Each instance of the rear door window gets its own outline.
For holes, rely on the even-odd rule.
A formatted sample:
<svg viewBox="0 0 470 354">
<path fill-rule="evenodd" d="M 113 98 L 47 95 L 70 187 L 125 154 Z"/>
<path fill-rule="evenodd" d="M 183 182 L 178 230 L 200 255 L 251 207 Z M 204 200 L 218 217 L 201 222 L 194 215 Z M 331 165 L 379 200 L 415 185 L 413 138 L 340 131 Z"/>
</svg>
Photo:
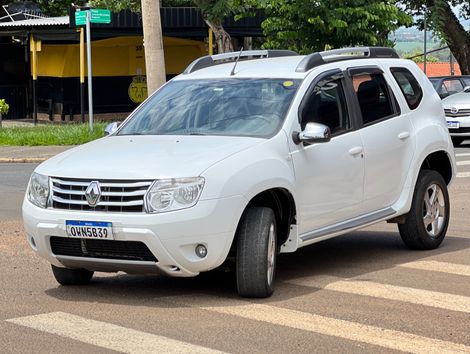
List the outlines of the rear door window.
<svg viewBox="0 0 470 354">
<path fill-rule="evenodd" d="M 419 84 L 416 79 L 413 75 L 408 69 L 404 68 L 390 68 L 391 72 L 393 76 L 398 84 L 405 98 L 410 109 L 416 109 L 419 105 L 421 101 L 423 96 L 423 92 Z"/>
<path fill-rule="evenodd" d="M 377 69 L 355 69 L 350 70 L 352 82 L 362 115 L 364 125 L 368 125 L 381 120 L 394 116 L 398 113 L 396 108 L 395 99 L 389 88 L 387 83 L 381 71 Z"/>
</svg>

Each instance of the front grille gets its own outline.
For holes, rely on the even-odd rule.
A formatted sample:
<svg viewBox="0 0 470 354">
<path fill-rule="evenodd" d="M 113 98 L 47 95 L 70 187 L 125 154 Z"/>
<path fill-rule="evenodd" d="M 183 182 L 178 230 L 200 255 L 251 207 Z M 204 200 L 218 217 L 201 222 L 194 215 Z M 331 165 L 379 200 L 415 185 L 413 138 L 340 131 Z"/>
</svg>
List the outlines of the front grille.
<svg viewBox="0 0 470 354">
<path fill-rule="evenodd" d="M 53 254 L 57 255 L 68 256 L 121 260 L 142 261 L 148 261 L 157 262 L 156 258 L 144 243 L 136 241 L 124 241 L 106 240 L 84 239 L 52 236 L 50 240 L 51 247 Z"/>
<path fill-rule="evenodd" d="M 52 178 L 52 207 L 58 209 L 85 211 L 122 212 L 144 212 L 144 195 L 153 181 L 105 180 L 68 179 L 62 178 Z M 92 181 L 98 181 L 101 189 L 101 196 L 99 202 L 94 206 L 90 206 L 85 197 L 85 192 Z"/>
<path fill-rule="evenodd" d="M 449 129 L 449 131 L 451 134 L 456 133 L 470 133 L 470 127 L 461 127 L 463 128 L 453 129 Z"/>
<path fill-rule="evenodd" d="M 470 116 L 470 109 L 461 109 L 456 113 L 452 113 L 450 109 L 444 109 L 446 117 L 459 117 Z"/>
</svg>

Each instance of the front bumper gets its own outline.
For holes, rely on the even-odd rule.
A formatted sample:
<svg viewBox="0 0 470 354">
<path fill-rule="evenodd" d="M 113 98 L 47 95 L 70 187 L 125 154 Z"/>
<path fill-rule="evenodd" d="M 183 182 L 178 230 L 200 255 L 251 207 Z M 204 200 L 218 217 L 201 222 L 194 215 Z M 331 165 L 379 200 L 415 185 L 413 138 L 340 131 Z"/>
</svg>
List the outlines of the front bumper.
<svg viewBox="0 0 470 354">
<path fill-rule="evenodd" d="M 106 271 L 110 272 L 123 271 L 131 273 L 163 273 L 173 276 L 188 277 L 197 275 L 201 272 L 216 268 L 224 262 L 230 249 L 241 214 L 247 202 L 242 195 L 233 197 L 201 201 L 193 208 L 159 214 L 83 212 L 54 209 L 42 209 L 33 205 L 25 198 L 23 205 L 23 218 L 28 241 L 34 251 L 54 265 L 60 267 L 83 268 L 95 271 Z M 51 236 L 66 237 L 65 220 L 101 221 L 112 222 L 113 226 L 114 239 L 121 241 L 142 241 L 157 259 L 158 262 L 79 257 L 56 255 L 52 252 L 50 241 Z M 195 253 L 195 247 L 199 244 L 205 245 L 208 251 L 206 257 L 200 259 Z"/>
</svg>

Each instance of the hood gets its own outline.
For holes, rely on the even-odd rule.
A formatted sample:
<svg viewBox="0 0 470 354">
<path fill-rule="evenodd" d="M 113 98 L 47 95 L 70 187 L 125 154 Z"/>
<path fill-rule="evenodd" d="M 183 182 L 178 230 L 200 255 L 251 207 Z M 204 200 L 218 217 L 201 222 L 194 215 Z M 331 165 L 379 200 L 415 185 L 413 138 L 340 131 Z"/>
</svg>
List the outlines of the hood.
<svg viewBox="0 0 470 354">
<path fill-rule="evenodd" d="M 442 100 L 443 107 L 446 109 L 450 109 L 453 107 L 460 108 L 458 109 L 465 108 L 470 109 L 470 93 L 465 92 L 461 92 L 452 95 Z"/>
<path fill-rule="evenodd" d="M 202 172 L 212 165 L 236 153 L 249 148 L 266 140 L 265 139 L 246 137 L 209 136 L 109 136 L 64 152 L 44 162 L 37 168 L 36 172 L 53 177 L 99 179 L 149 179 L 187 177 L 199 176 Z"/>
</svg>

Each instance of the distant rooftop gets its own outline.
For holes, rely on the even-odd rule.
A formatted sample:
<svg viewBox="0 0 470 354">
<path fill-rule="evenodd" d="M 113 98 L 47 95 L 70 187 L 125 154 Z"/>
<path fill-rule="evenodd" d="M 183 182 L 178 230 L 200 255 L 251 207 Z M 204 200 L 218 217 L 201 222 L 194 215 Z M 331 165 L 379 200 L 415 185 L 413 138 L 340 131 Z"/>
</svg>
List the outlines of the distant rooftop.
<svg viewBox="0 0 470 354">
<path fill-rule="evenodd" d="M 451 67 L 449 62 L 428 62 L 426 66 L 426 74 L 428 77 L 441 76 L 446 76 L 451 75 Z M 459 66 L 458 63 L 454 62 L 454 75 L 461 75 L 461 71 Z M 424 71 L 424 65 L 425 64 L 421 63 L 416 64 Z"/>
</svg>

